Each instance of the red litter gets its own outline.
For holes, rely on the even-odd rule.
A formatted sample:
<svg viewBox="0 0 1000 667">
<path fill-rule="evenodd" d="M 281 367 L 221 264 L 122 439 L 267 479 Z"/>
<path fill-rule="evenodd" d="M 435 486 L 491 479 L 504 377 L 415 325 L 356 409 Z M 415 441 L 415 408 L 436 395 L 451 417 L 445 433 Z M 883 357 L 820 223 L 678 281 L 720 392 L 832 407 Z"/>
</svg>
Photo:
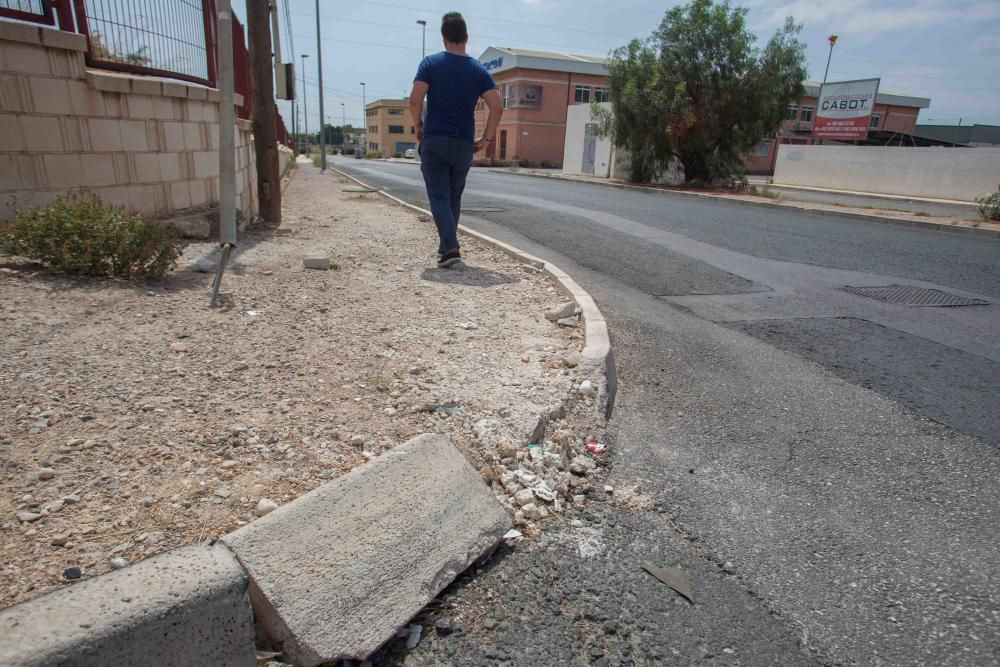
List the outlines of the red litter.
<svg viewBox="0 0 1000 667">
<path fill-rule="evenodd" d="M 606 444 L 597 442 L 593 442 L 586 445 L 586 449 L 593 454 L 601 454 L 605 452 L 607 448 Z"/>
</svg>

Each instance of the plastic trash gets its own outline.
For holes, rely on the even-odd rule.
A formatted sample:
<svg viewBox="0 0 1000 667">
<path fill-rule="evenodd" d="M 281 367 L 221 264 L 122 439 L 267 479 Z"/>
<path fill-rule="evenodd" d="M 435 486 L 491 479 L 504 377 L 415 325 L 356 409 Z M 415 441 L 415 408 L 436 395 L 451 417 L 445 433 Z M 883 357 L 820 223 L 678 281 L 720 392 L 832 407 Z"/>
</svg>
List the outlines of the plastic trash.
<svg viewBox="0 0 1000 667">
<path fill-rule="evenodd" d="M 605 452 L 607 448 L 606 444 L 597 442 L 587 443 L 586 448 L 590 453 L 599 455 Z"/>
</svg>

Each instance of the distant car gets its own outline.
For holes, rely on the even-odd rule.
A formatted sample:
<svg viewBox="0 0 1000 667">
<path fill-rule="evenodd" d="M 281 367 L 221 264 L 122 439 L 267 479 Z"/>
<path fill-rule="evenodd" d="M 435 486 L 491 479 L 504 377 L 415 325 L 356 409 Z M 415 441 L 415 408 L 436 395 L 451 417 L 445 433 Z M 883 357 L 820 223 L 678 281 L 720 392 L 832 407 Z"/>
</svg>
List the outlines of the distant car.
<svg viewBox="0 0 1000 667">
<path fill-rule="evenodd" d="M 404 157 L 408 159 L 413 159 L 416 157 L 417 153 L 416 149 L 410 148 L 412 149 L 407 149 L 404 154 Z"/>
<path fill-rule="evenodd" d="M 364 149 L 358 146 L 355 150 L 354 155 L 355 159 L 361 159 L 365 157 L 364 153 Z"/>
</svg>

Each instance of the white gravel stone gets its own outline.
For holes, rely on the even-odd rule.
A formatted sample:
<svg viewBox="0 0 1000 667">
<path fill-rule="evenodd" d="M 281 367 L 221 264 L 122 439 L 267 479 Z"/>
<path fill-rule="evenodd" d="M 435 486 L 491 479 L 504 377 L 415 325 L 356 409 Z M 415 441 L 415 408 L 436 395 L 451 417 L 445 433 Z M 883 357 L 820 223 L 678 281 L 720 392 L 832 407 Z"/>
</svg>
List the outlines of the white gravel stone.
<svg viewBox="0 0 1000 667">
<path fill-rule="evenodd" d="M 563 304 L 556 308 L 551 309 L 545 312 L 545 318 L 550 321 L 557 322 L 560 320 L 571 317 L 576 314 L 577 303 L 571 301 Z"/>
<path fill-rule="evenodd" d="M 546 508 L 538 506 L 532 503 L 524 506 L 522 510 L 526 519 L 534 521 L 544 518 L 549 515 Z"/>
<path fill-rule="evenodd" d="M 45 467 L 47 468 L 41 468 L 38 473 L 38 480 L 49 480 L 55 477 L 56 473 L 54 469 Z"/>
<path fill-rule="evenodd" d="M 110 566 L 116 570 L 125 568 L 129 566 L 129 561 L 122 557 L 117 557 L 110 560 Z"/>
<path fill-rule="evenodd" d="M 587 396 L 592 394 L 594 390 L 592 382 L 590 380 L 586 380 L 581 383 L 579 387 L 579 391 L 582 395 Z"/>
<path fill-rule="evenodd" d="M 579 352 L 573 351 L 566 354 L 563 358 L 563 363 L 566 367 L 573 368 L 577 367 L 581 362 L 582 358 Z"/>
<path fill-rule="evenodd" d="M 263 497 L 258 503 L 256 507 L 256 512 L 258 516 L 263 516 L 278 508 L 278 505 L 273 501 Z"/>
<path fill-rule="evenodd" d="M 524 488 L 514 494 L 514 502 L 517 506 L 522 507 L 527 505 L 533 502 L 534 496 L 532 489 Z"/>
<path fill-rule="evenodd" d="M 28 511 L 21 511 L 17 513 L 17 517 L 20 522 L 25 523 L 33 522 L 39 520 L 43 516 L 39 513 Z"/>
</svg>

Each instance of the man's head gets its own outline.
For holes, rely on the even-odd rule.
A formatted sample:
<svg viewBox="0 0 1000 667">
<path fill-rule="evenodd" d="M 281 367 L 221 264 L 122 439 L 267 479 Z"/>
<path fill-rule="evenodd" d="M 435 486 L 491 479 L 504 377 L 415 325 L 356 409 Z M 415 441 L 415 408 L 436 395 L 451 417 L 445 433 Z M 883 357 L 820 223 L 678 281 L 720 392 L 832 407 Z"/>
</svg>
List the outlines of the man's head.
<svg viewBox="0 0 1000 667">
<path fill-rule="evenodd" d="M 459 12 L 449 12 L 443 16 L 442 20 L 441 33 L 446 44 L 450 43 L 454 45 L 464 45 L 468 40 L 468 34 L 465 20 Z"/>
</svg>

